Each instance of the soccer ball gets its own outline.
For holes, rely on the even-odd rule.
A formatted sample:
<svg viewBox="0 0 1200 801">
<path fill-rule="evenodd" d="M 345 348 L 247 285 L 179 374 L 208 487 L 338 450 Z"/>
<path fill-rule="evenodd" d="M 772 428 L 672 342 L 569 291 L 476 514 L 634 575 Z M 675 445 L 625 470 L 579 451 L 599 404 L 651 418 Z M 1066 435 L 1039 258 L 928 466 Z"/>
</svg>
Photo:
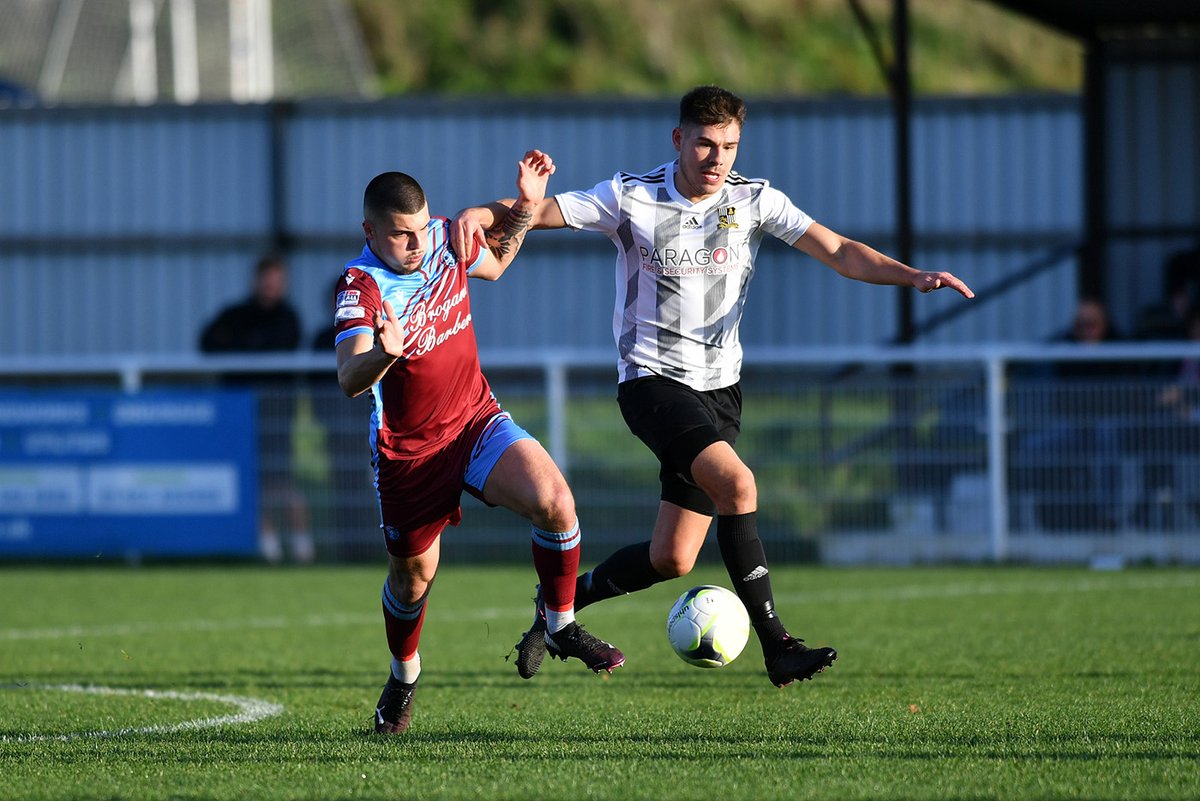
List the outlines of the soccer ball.
<svg viewBox="0 0 1200 801">
<path fill-rule="evenodd" d="M 735 593 L 720 586 L 704 585 L 692 588 L 678 598 L 667 617 L 667 632 L 670 644 L 677 655 L 687 663 L 701 668 L 717 668 L 729 664 L 741 653 L 748 640 L 750 624 L 746 609 Z"/>
</svg>

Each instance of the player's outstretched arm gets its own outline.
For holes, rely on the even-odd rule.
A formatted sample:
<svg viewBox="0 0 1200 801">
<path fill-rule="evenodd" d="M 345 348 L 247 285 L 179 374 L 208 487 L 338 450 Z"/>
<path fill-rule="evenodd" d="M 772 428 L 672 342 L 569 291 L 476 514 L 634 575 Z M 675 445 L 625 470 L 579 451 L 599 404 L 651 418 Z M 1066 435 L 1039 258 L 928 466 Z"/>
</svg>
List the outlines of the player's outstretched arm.
<svg viewBox="0 0 1200 801">
<path fill-rule="evenodd" d="M 795 241 L 793 246 L 827 265 L 845 277 L 869 283 L 885 285 L 910 286 L 922 292 L 928 292 L 942 288 L 951 288 L 967 298 L 974 298 L 974 292 L 962 281 L 951 273 L 942 271 L 921 271 L 889 257 L 860 242 L 846 238 L 814 221 L 805 234 Z"/>
<path fill-rule="evenodd" d="M 505 198 L 480 206 L 463 209 L 452 219 L 450 235 L 451 245 L 456 253 L 469 251 L 472 239 L 477 239 L 482 245 L 486 240 L 486 234 L 499 226 L 509 214 L 513 205 L 518 201 L 513 198 Z M 556 199 L 551 198 L 539 204 L 532 216 L 530 230 L 560 229 L 567 226 Z"/>
<path fill-rule="evenodd" d="M 505 198 L 482 205 L 461 210 L 451 221 L 450 234 L 451 247 L 457 255 L 473 252 L 473 242 L 482 247 L 489 247 L 489 237 L 500 236 L 502 227 L 518 200 L 514 198 Z M 542 202 L 532 209 L 528 230 L 565 228 L 566 223 L 556 200 L 551 198 Z M 480 277 L 478 268 L 472 272 L 472 277 Z"/>
<path fill-rule="evenodd" d="M 518 164 L 517 182 L 518 196 L 499 220 L 487 229 L 461 228 L 458 224 L 461 215 L 451 224 L 451 244 L 454 248 L 455 239 L 467 237 L 475 243 L 487 249 L 484 262 L 471 272 L 472 277 L 495 281 L 513 261 L 522 244 L 538 210 L 543 204 L 549 178 L 555 170 L 551 156 L 537 150 L 529 150 Z M 463 253 L 474 250 L 464 245 Z"/>
</svg>

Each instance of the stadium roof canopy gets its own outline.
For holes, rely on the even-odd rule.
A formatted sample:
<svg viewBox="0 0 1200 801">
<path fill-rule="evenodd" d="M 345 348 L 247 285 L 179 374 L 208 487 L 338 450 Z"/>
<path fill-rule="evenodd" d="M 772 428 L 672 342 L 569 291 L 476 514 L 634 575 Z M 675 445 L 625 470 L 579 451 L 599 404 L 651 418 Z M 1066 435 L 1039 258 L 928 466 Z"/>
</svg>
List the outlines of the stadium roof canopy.
<svg viewBox="0 0 1200 801">
<path fill-rule="evenodd" d="M 1080 39 L 1085 55 L 1083 96 L 1084 130 L 1085 229 L 1078 285 L 1083 293 L 1113 299 L 1137 293 L 1128 264 L 1146 265 L 1154 247 L 1165 253 L 1190 241 L 1200 244 L 1200 161 L 1194 157 L 1196 136 L 1200 133 L 1200 109 L 1190 102 L 1200 86 L 1200 0 L 990 0 L 994 4 Z"/>
<path fill-rule="evenodd" d="M 1067 33 L 1082 38 L 1095 38 L 1104 36 L 1108 32 L 1151 26 L 1200 25 L 1200 3 L 1195 0 L 991 0 L 996 4 Z"/>
</svg>

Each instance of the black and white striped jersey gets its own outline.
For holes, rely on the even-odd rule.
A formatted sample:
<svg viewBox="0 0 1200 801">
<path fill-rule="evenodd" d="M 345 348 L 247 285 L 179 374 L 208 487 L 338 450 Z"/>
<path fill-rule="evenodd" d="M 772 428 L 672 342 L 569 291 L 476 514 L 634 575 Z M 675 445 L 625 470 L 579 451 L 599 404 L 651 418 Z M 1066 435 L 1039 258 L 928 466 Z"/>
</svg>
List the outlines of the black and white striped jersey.
<svg viewBox="0 0 1200 801">
<path fill-rule="evenodd" d="M 743 355 L 738 330 L 756 253 L 766 233 L 791 245 L 806 232 L 813 220 L 765 180 L 747 178 L 731 171 L 720 193 L 694 204 L 680 195 L 673 180 L 677 162 L 672 161 L 640 176 L 622 172 L 588 190 L 555 195 L 565 221 L 572 228 L 605 233 L 616 246 L 616 299 L 612 326 L 618 349 L 619 382 L 654 374 L 674 379 L 700 391 L 726 387 L 738 381 Z"/>
</svg>

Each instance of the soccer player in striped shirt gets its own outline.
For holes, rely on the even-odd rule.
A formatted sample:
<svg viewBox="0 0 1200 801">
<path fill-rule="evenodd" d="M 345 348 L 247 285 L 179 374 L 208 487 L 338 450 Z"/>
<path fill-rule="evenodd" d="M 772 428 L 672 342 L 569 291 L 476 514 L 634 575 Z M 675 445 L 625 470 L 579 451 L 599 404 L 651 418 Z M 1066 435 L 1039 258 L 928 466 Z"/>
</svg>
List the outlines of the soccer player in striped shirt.
<svg viewBox="0 0 1200 801">
<path fill-rule="evenodd" d="M 431 585 L 438 569 L 442 530 L 461 521 L 460 497 L 464 488 L 490 505 L 508 508 L 531 521 L 533 560 L 544 598 L 543 648 L 563 659 L 577 657 L 594 671 L 615 669 L 625 661 L 619 649 L 583 630 L 574 620 L 573 604 L 580 554 L 580 532 L 571 491 L 547 452 L 499 406 L 480 367 L 467 286 L 468 277 L 496 280 L 513 260 L 529 227 L 530 215 L 542 202 L 554 162 L 540 151 L 528 151 L 519 164 L 519 196 L 505 222 L 491 238 L 457 254 L 448 247 L 448 219 L 430 216 L 423 188 L 408 175 L 393 171 L 374 177 L 364 192 L 363 252 L 345 265 L 334 302 L 337 373 L 340 386 L 349 397 L 371 393 L 370 445 L 390 571 L 381 593 L 387 642 L 392 655 L 391 670 L 375 711 L 375 731 L 386 734 L 403 733 L 410 725 L 414 693 L 421 668 L 418 645 Z"/>
<path fill-rule="evenodd" d="M 775 608 L 767 561 L 756 527 L 757 495 L 754 475 L 733 449 L 740 427 L 742 350 L 737 332 L 756 253 L 763 237 L 770 234 L 851 279 L 876 284 L 912 287 L 923 292 L 947 287 L 970 299 L 974 293 L 952 273 L 919 271 L 818 224 L 765 180 L 746 178 L 733 171 L 746 110 L 744 101 L 718 86 L 700 86 L 681 99 L 679 123 L 671 134 L 677 158 L 643 174 L 622 172 L 588 190 L 560 193 L 533 212 L 532 228 L 570 228 L 603 233 L 616 245 L 617 292 L 613 331 L 618 351 L 618 401 L 627 426 L 659 457 L 662 489 L 659 512 L 650 540 L 621 548 L 577 580 L 576 609 L 689 573 L 715 515 L 717 543 L 734 588 L 745 605 L 762 646 L 767 675 L 777 687 L 808 678 L 832 664 L 837 655 L 832 647 L 809 648 L 786 630 Z M 512 201 L 505 200 L 459 213 L 450 232 L 456 247 L 464 247 L 507 218 Z M 540 641 L 544 620 L 540 605 L 533 625 L 518 644 L 518 671 L 527 679 L 539 669 L 545 651 Z"/>
</svg>

